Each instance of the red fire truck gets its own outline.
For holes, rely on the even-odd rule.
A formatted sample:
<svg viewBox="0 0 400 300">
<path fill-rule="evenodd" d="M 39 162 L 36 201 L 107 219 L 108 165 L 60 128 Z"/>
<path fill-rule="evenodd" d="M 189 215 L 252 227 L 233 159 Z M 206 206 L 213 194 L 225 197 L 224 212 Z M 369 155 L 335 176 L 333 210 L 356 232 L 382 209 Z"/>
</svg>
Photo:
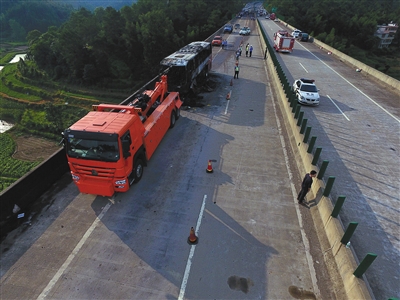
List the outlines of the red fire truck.
<svg viewBox="0 0 400 300">
<path fill-rule="evenodd" d="M 290 35 L 289 34 L 286 30 L 280 30 L 274 34 L 274 49 L 278 52 L 286 52 L 291 53 L 293 50 L 294 45 L 295 41 L 295 38 Z"/>
</svg>

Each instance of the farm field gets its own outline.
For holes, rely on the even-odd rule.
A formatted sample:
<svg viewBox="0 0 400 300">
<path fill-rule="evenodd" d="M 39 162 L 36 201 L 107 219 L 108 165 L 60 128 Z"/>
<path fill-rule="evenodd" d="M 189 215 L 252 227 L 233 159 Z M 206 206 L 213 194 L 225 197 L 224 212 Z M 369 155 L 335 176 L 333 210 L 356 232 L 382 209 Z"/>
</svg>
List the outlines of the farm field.
<svg viewBox="0 0 400 300">
<path fill-rule="evenodd" d="M 43 143 L 43 149 L 38 149 L 38 148 L 23 152 L 17 155 L 18 151 L 18 147 L 30 147 L 28 139 L 26 142 L 26 146 L 24 146 L 25 142 L 24 142 L 19 146 L 9 133 L 0 133 L 0 149 L 3 149 L 0 153 L 0 191 L 6 188 L 25 174 L 31 170 L 36 166 L 42 161 L 45 154 L 45 148 L 49 148 L 47 144 L 46 147 Z M 30 156 L 28 160 L 22 160 L 17 157 L 27 157 Z M 27 155 L 29 151 L 32 155 Z"/>
</svg>

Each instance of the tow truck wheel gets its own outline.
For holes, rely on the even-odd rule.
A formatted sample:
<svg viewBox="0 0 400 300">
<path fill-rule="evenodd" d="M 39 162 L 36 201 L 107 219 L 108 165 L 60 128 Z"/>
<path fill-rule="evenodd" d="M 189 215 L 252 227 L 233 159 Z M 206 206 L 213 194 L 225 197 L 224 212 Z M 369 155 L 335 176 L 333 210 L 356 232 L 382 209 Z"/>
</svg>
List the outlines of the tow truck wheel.
<svg viewBox="0 0 400 300">
<path fill-rule="evenodd" d="M 176 120 L 178 120 L 180 116 L 180 109 L 179 107 L 176 111 Z"/>
<path fill-rule="evenodd" d="M 130 184 L 136 183 L 139 182 L 142 177 L 144 169 L 144 165 L 142 159 L 140 158 L 138 158 L 135 163 L 134 167 L 130 176 L 129 175 L 129 180 Z"/>
<path fill-rule="evenodd" d="M 176 120 L 176 115 L 174 111 L 171 112 L 170 123 L 170 127 L 168 128 L 173 128 L 175 126 Z"/>
</svg>

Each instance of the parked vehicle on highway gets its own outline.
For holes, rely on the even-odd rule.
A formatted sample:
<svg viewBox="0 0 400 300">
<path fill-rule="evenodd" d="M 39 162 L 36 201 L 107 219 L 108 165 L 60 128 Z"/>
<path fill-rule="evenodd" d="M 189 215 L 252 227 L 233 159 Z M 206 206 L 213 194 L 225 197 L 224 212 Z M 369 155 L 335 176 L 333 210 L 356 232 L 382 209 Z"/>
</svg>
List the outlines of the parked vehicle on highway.
<svg viewBox="0 0 400 300">
<path fill-rule="evenodd" d="M 276 17 L 275 13 L 271 13 L 269 16 L 269 19 L 274 20 L 276 19 Z"/>
<path fill-rule="evenodd" d="M 304 32 L 301 32 L 298 36 L 299 40 L 302 41 L 308 42 L 309 40 L 309 34 Z"/>
<path fill-rule="evenodd" d="M 180 108 L 182 104 L 178 92 L 167 92 L 167 75 L 162 75 L 160 81 L 156 83 L 154 90 L 146 90 L 127 105 L 103 104 L 93 106 L 94 111 L 90 112 L 63 132 L 63 138 L 68 162 L 73 180 L 81 193 L 85 193 L 110 197 L 116 192 L 126 192 L 133 183 L 137 183 L 142 177 L 144 168 L 165 135 L 169 128 L 173 128 L 180 115 Z"/>
<path fill-rule="evenodd" d="M 233 26 L 231 24 L 227 24 L 227 26 L 226 24 L 223 30 L 223 33 L 232 33 L 233 31 Z"/>
<path fill-rule="evenodd" d="M 235 24 L 234 28 L 235 30 L 239 30 L 241 25 L 239 24 Z"/>
<path fill-rule="evenodd" d="M 311 105 L 319 105 L 320 96 L 318 92 L 319 92 L 315 84 L 315 80 L 311 79 L 310 79 L 301 78 L 296 80 L 293 84 L 293 91 L 296 95 L 297 100 L 300 104 Z"/>
<path fill-rule="evenodd" d="M 290 35 L 289 34 L 286 30 L 280 30 L 274 34 L 274 44 L 273 46 L 276 51 L 277 52 L 281 52 L 292 53 L 295 41 L 295 38 Z"/>
<path fill-rule="evenodd" d="M 212 46 L 221 46 L 222 44 L 222 37 L 220 36 L 215 36 L 211 43 Z"/>
<path fill-rule="evenodd" d="M 298 38 L 300 33 L 301 33 L 301 30 L 295 29 L 291 34 L 294 38 Z"/>
<path fill-rule="evenodd" d="M 185 46 L 166 57 L 160 62 L 162 74 L 167 71 L 168 77 L 168 86 L 171 90 L 179 92 L 181 96 L 186 101 L 186 94 L 196 93 L 197 88 L 207 81 L 209 71 L 211 70 L 212 64 L 212 48 L 211 43 L 202 41 L 195 41 Z"/>
<path fill-rule="evenodd" d="M 240 35 L 250 35 L 251 30 L 250 29 L 249 27 L 243 27 L 239 32 Z"/>
</svg>

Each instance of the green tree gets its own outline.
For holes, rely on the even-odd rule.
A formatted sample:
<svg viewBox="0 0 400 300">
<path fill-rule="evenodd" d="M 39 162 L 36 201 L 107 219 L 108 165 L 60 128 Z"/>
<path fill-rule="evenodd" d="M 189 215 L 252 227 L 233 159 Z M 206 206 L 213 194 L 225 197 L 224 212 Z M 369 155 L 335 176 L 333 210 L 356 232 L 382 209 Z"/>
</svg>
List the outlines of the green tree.
<svg viewBox="0 0 400 300">
<path fill-rule="evenodd" d="M 26 35 L 26 31 L 25 30 L 16 20 L 12 19 L 9 20 L 9 24 L 11 31 L 11 39 L 15 41 L 19 41 L 24 39 Z"/>
<path fill-rule="evenodd" d="M 145 63 L 151 74 L 159 70 L 159 63 L 166 55 L 166 53 L 171 53 L 175 51 L 180 44 L 179 39 L 174 31 L 173 25 L 171 20 L 167 18 L 162 10 L 155 10 L 139 16 L 139 19 L 137 27 L 141 30 L 138 31 L 139 40 L 143 46 Z"/>
</svg>

